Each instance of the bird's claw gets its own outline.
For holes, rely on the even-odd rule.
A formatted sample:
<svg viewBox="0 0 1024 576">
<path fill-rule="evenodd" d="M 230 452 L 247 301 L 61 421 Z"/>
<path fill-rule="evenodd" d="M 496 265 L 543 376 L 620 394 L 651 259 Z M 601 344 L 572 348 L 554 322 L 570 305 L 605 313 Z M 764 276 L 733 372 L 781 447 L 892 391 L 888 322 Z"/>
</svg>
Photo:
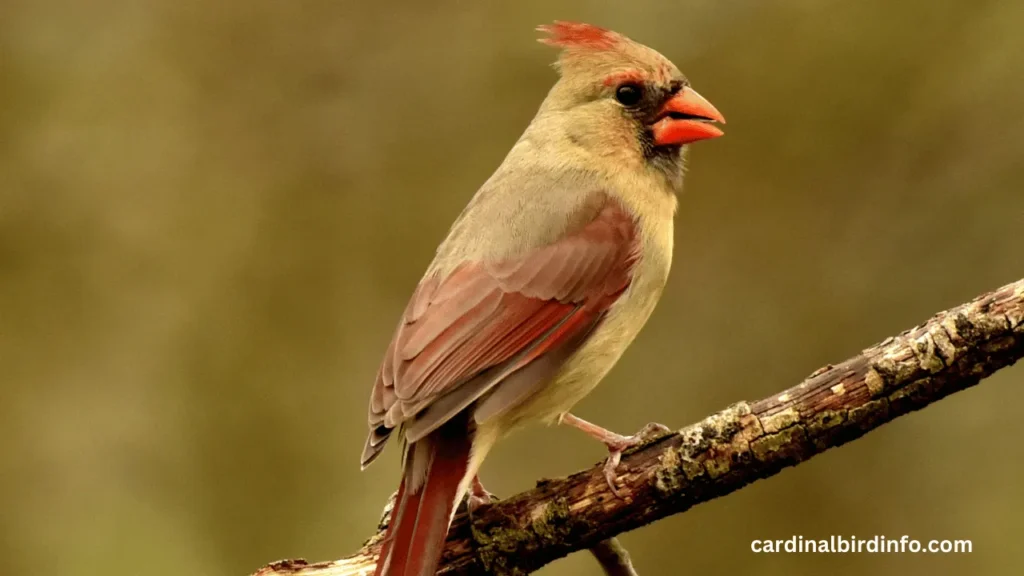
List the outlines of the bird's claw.
<svg viewBox="0 0 1024 576">
<path fill-rule="evenodd" d="M 493 494 L 487 493 L 480 495 L 472 493 L 468 493 L 466 499 L 466 504 L 468 512 L 472 514 L 480 508 L 480 507 L 489 505 L 498 499 Z"/>
<path fill-rule="evenodd" d="M 621 460 L 621 456 L 622 452 L 618 450 L 612 450 L 607 458 L 603 467 L 603 472 L 607 483 L 612 493 L 619 498 L 625 498 L 619 490 L 616 485 L 616 470 Z"/>
<path fill-rule="evenodd" d="M 619 498 L 625 498 L 616 485 L 616 474 L 617 468 L 621 461 L 621 456 L 624 451 L 670 432 L 669 428 L 661 424 L 652 422 L 647 424 L 636 434 L 629 436 L 616 435 L 607 439 L 606 444 L 610 453 L 603 467 L 604 476 L 612 493 Z"/>
<path fill-rule="evenodd" d="M 658 438 L 672 432 L 670 428 L 662 424 L 654 422 L 650 422 L 643 427 L 634 437 L 639 439 L 639 443 L 644 442 Z"/>
<path fill-rule="evenodd" d="M 610 451 L 617 451 L 621 452 L 649 441 L 671 432 L 667 426 L 657 423 L 647 423 L 638 433 L 628 436 L 616 435 L 607 439 L 605 443 L 608 447 Z"/>
<path fill-rule="evenodd" d="M 498 499 L 495 495 L 486 490 L 480 481 L 478 477 L 474 477 L 471 483 L 465 499 L 465 504 L 470 517 L 481 507 L 492 503 Z"/>
</svg>

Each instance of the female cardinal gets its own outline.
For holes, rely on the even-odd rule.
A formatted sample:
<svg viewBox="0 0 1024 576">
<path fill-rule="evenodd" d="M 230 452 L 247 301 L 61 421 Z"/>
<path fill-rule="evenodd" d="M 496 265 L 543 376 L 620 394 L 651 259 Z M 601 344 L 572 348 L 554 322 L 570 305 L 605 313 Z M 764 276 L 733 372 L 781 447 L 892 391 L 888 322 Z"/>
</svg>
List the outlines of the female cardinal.
<svg viewBox="0 0 1024 576">
<path fill-rule="evenodd" d="M 377 457 L 396 427 L 405 443 L 403 474 L 375 576 L 427 576 L 435 573 L 453 513 L 471 488 L 471 505 L 486 495 L 475 475 L 494 442 L 522 424 L 533 421 L 568 423 L 603 441 L 610 451 L 606 472 L 612 492 L 619 453 L 637 440 L 610 432 L 569 414 L 569 410 L 598 384 L 644 325 L 660 297 L 670 269 L 673 241 L 673 220 L 684 172 L 684 144 L 723 135 L 712 122 L 725 123 L 721 113 L 692 89 L 677 67 L 656 51 L 609 30 L 581 23 L 558 22 L 537 28 L 548 35 L 539 41 L 562 49 L 557 65 L 560 76 L 536 115 L 498 169 L 477 192 L 455 222 L 409 302 L 384 357 L 370 399 L 368 436 L 361 461 L 364 468 Z"/>
</svg>

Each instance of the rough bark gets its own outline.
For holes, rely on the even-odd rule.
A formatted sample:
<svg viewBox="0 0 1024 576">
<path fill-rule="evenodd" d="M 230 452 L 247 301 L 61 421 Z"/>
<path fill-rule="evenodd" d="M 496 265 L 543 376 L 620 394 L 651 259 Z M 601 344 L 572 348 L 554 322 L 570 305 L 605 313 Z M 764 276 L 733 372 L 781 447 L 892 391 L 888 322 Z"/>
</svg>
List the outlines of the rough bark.
<svg viewBox="0 0 1024 576">
<path fill-rule="evenodd" d="M 476 511 L 472 524 L 464 513 L 457 516 L 449 535 L 439 574 L 525 574 L 572 552 L 594 547 L 604 540 L 733 491 L 829 449 L 847 443 L 897 417 L 926 406 L 950 394 L 977 384 L 980 380 L 1024 356 L 1024 278 L 953 309 L 939 313 L 924 323 L 867 349 L 840 364 L 821 367 L 800 384 L 756 402 L 740 402 L 689 427 L 652 439 L 624 454 L 618 475 L 625 499 L 612 496 L 599 466 L 564 478 L 538 481 L 537 487 Z M 337 561 L 312 564 L 299 560 L 275 562 L 256 572 L 260 576 L 351 576 L 372 574 L 381 527 L 357 554 Z"/>
</svg>

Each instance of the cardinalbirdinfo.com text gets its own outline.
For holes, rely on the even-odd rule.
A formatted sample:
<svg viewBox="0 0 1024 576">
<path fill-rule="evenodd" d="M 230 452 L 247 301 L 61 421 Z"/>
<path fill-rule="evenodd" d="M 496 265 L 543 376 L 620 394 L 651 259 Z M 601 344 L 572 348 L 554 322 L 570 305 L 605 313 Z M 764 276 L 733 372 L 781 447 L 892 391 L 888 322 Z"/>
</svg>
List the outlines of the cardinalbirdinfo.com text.
<svg viewBox="0 0 1024 576">
<path fill-rule="evenodd" d="M 755 553 L 953 553 L 970 553 L 974 550 L 971 540 L 962 539 L 954 540 L 945 539 L 917 540 L 905 535 L 897 539 L 893 539 L 878 535 L 869 538 L 848 537 L 833 535 L 827 538 L 816 539 L 793 536 L 787 539 L 756 539 L 751 542 L 751 550 Z"/>
</svg>

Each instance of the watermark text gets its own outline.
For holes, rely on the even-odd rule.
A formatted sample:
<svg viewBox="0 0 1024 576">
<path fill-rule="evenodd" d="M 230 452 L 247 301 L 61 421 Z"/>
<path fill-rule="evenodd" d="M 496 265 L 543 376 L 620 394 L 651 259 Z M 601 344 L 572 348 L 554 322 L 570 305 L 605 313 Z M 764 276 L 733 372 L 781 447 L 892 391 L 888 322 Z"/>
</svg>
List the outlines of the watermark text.
<svg viewBox="0 0 1024 576">
<path fill-rule="evenodd" d="M 849 537 L 833 535 L 827 538 L 817 539 L 794 536 L 787 539 L 756 539 L 751 541 L 751 550 L 755 553 L 923 553 L 960 554 L 973 552 L 972 540 L 960 539 L 955 540 L 945 539 L 919 540 L 905 535 L 897 539 L 878 535 L 868 538 Z"/>
</svg>

